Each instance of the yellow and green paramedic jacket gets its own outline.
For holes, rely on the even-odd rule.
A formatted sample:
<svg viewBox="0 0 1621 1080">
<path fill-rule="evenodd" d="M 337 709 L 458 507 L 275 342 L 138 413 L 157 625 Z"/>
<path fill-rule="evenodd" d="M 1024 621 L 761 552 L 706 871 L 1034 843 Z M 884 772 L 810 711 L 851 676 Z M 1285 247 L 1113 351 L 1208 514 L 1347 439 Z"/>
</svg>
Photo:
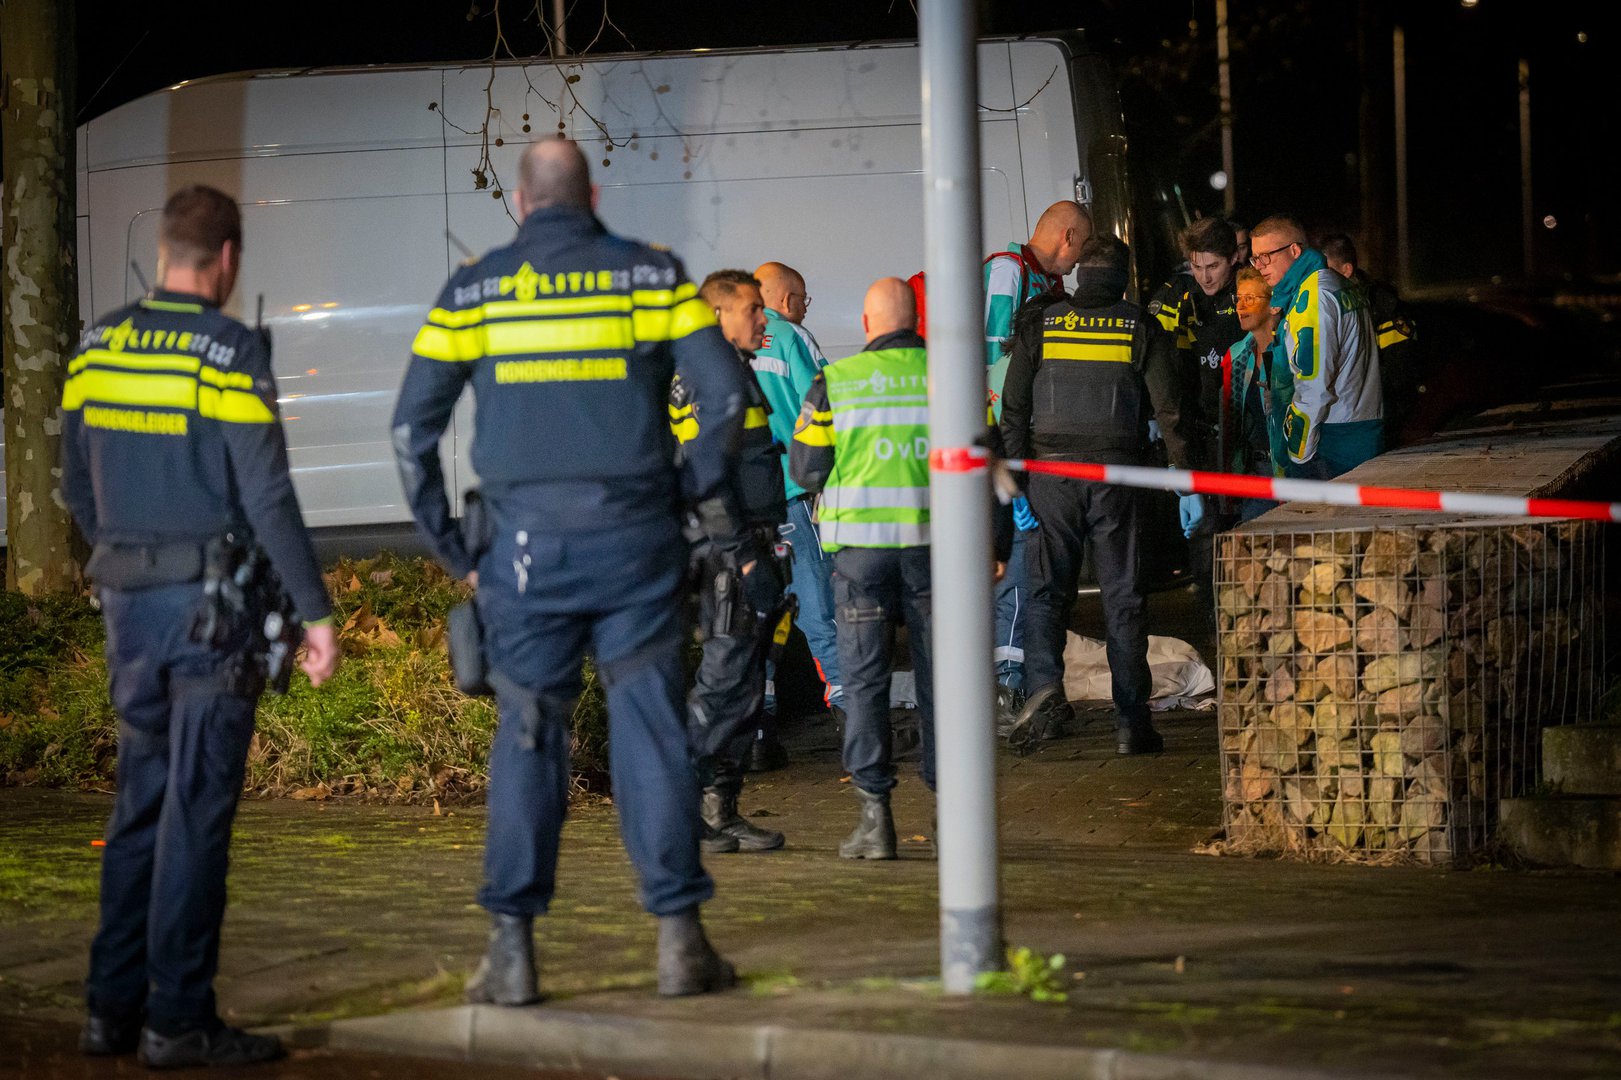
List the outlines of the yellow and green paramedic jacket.
<svg viewBox="0 0 1621 1080">
<path fill-rule="evenodd" d="M 1284 435 L 1291 460 L 1302 464 L 1314 458 L 1325 427 L 1355 424 L 1363 426 L 1343 432 L 1376 431 L 1385 414 L 1372 311 L 1364 293 L 1352 287 L 1334 270 L 1326 267 L 1305 276 L 1278 329 L 1294 382 L 1293 396 L 1284 418 Z"/>
<path fill-rule="evenodd" d="M 86 538 L 94 545 L 139 546 L 209 540 L 230 531 L 249 532 L 266 552 L 305 621 L 327 618 L 332 610 L 289 474 L 287 452 L 267 340 L 196 295 L 162 290 L 93 322 L 83 334 L 63 389 L 63 496 Z"/>
<path fill-rule="evenodd" d="M 731 478 L 747 395 L 739 363 L 676 257 L 666 251 L 610 234 L 588 210 L 551 206 L 528 215 L 513 241 L 460 268 L 447 283 L 417 336 L 390 428 L 404 491 L 419 527 L 450 572 L 464 577 L 473 567 L 450 512 L 437 448 L 463 388 L 471 384 L 476 404 L 471 460 L 486 496 L 569 531 L 608 530 L 674 513 L 683 500 L 694 504 L 715 494 Z M 668 415 L 669 389 L 677 372 L 706 410 L 701 432 L 688 444 L 679 467 Z"/>
<path fill-rule="evenodd" d="M 810 492 L 823 494 L 820 513 L 822 547 L 830 552 L 844 547 L 895 548 L 924 546 L 930 544 L 928 378 L 924 341 L 914 331 L 902 330 L 873 339 L 863 352 L 826 366 L 806 395 L 790 451 L 790 468 L 796 482 Z"/>
</svg>

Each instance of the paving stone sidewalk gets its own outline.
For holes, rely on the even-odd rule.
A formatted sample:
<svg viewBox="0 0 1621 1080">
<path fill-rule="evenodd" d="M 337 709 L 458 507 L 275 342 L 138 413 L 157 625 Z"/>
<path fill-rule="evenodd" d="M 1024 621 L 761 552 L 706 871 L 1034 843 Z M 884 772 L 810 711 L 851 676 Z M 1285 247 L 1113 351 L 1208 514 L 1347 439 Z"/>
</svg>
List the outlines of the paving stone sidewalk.
<svg viewBox="0 0 1621 1080">
<path fill-rule="evenodd" d="M 1412 1076 L 1621 1075 L 1621 877 L 1488 868 L 1469 872 L 1297 864 L 1193 854 L 1220 824 L 1214 715 L 1185 713 L 1163 721 L 1168 751 L 1153 758 L 1116 758 L 1106 719 L 1028 759 L 998 758 L 1006 939 L 1068 957 L 1069 1001 L 1046 1006 L 1015 997 L 942 998 L 938 986 L 936 864 L 910 839 L 896 864 L 845 863 L 834 850 L 857 812 L 826 731 L 802 730 L 790 768 L 752 779 L 743 805 L 790 836 L 783 852 L 710 857 L 719 895 L 705 912 L 714 938 L 744 972 L 745 986 L 712 998 L 660 1001 L 653 994 L 653 925 L 638 909 L 610 805 L 577 808 L 565 831 L 560 896 L 539 934 L 543 980 L 556 1010 L 623 1017 L 964 1038 L 1030 1047 L 1112 1047 L 1199 1060 Z M 219 989 L 223 1009 L 239 1024 L 303 1024 L 455 1003 L 482 945 L 485 920 L 473 903 L 484 828 L 481 808 L 428 809 L 285 801 L 245 803 L 239 817 Z M 104 795 L 0 789 L 0 1043 L 6 1017 L 74 1018 L 95 909 L 98 838 L 111 801 Z M 902 838 L 916 837 L 930 819 L 926 789 L 908 772 L 895 797 Z"/>
</svg>

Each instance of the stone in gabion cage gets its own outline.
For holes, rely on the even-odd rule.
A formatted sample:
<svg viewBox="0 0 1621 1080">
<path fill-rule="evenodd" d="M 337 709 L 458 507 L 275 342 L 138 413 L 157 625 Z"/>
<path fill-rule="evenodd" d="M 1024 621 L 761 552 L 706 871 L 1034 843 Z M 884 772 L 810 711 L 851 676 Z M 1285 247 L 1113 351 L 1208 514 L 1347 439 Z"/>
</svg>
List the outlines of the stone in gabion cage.
<svg viewBox="0 0 1621 1080">
<path fill-rule="evenodd" d="M 1220 536 L 1216 556 L 1220 713 L 1227 850 L 1373 861 L 1459 862 L 1486 849 L 1498 800 L 1518 794 L 1535 782 L 1541 727 L 1577 720 L 1594 708 L 1600 690 L 1603 565 L 1599 526 L 1585 521 L 1480 525 L 1388 526 L 1285 533 L 1237 532 Z"/>
</svg>

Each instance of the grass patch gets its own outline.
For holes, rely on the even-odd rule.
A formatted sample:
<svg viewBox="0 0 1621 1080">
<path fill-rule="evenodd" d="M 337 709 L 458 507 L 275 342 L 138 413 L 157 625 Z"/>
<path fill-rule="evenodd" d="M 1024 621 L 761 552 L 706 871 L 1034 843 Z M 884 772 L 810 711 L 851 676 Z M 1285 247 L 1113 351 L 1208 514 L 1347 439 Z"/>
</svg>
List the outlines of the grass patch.
<svg viewBox="0 0 1621 1080">
<path fill-rule="evenodd" d="M 493 701 L 461 695 L 451 682 L 444 638 L 446 613 L 469 593 L 429 560 L 385 556 L 340 562 L 326 574 L 345 657 L 335 677 L 318 690 L 297 674 L 288 695 L 261 699 L 257 733 L 249 752 L 246 787 L 253 794 L 303 797 L 358 796 L 381 801 L 457 800 L 478 794 L 488 782 L 487 755 L 497 722 Z M 109 788 L 115 775 L 117 722 L 108 697 L 101 619 L 85 596 L 29 598 L 0 591 L 0 780 L 15 785 Z M 573 765 L 579 794 L 607 775 L 606 718 L 603 694 L 588 663 L 585 688 L 574 714 Z"/>
</svg>

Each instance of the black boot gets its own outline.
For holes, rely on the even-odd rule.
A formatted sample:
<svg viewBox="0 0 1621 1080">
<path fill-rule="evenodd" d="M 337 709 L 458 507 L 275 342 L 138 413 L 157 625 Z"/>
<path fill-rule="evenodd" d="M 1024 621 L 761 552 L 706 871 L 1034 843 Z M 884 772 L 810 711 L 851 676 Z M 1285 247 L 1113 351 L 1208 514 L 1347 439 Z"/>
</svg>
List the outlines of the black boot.
<svg viewBox="0 0 1621 1080">
<path fill-rule="evenodd" d="M 783 833 L 754 826 L 739 814 L 737 795 L 724 792 L 716 787 L 704 788 L 701 803 L 701 814 L 705 827 L 705 835 L 701 845 L 704 851 L 733 851 L 756 852 L 774 850 L 783 846 L 785 838 Z M 710 847 L 711 837 L 716 838 L 716 844 L 723 838 L 733 841 L 729 847 Z"/>
<path fill-rule="evenodd" d="M 117 1017 L 89 1013 L 80 1034 L 79 1049 L 81 1053 L 90 1056 L 117 1056 L 135 1051 L 139 1043 L 143 1021 L 140 1014 Z"/>
<path fill-rule="evenodd" d="M 789 762 L 788 752 L 771 729 L 759 728 L 743 763 L 743 772 L 754 773 L 774 771 L 786 767 Z"/>
<path fill-rule="evenodd" d="M 1163 738 L 1153 726 L 1151 720 L 1144 720 L 1137 723 L 1117 727 L 1117 754 L 1125 756 L 1159 753 L 1165 748 Z"/>
<path fill-rule="evenodd" d="M 256 1035 L 215 1022 L 213 1026 L 197 1029 L 173 1036 L 165 1036 L 149 1028 L 142 1030 L 137 1055 L 139 1062 L 146 1067 L 155 1069 L 206 1066 L 234 1066 L 277 1060 L 286 1054 L 279 1039 L 274 1036 Z"/>
<path fill-rule="evenodd" d="M 487 952 L 466 987 L 465 996 L 469 1003 L 487 1003 L 508 1006 L 521 1006 L 535 1003 L 543 999 L 538 990 L 532 935 L 532 921 L 531 917 L 492 913 Z"/>
<path fill-rule="evenodd" d="M 728 988 L 736 983 L 735 968 L 715 951 L 703 931 L 698 908 L 694 906 L 679 914 L 659 917 L 658 936 L 658 994 L 668 997 L 695 995 Z"/>
<path fill-rule="evenodd" d="M 1043 688 L 1030 697 L 1020 711 L 1008 733 L 1009 746 L 1014 753 L 1022 756 L 1033 752 L 1040 742 L 1061 737 L 1072 724 L 1074 716 L 1061 684 L 1054 684 Z"/>
<path fill-rule="evenodd" d="M 861 814 L 857 826 L 839 846 L 839 856 L 848 859 L 890 860 L 897 859 L 897 842 L 888 793 L 875 794 L 856 787 L 857 793 L 861 800 Z"/>
</svg>

